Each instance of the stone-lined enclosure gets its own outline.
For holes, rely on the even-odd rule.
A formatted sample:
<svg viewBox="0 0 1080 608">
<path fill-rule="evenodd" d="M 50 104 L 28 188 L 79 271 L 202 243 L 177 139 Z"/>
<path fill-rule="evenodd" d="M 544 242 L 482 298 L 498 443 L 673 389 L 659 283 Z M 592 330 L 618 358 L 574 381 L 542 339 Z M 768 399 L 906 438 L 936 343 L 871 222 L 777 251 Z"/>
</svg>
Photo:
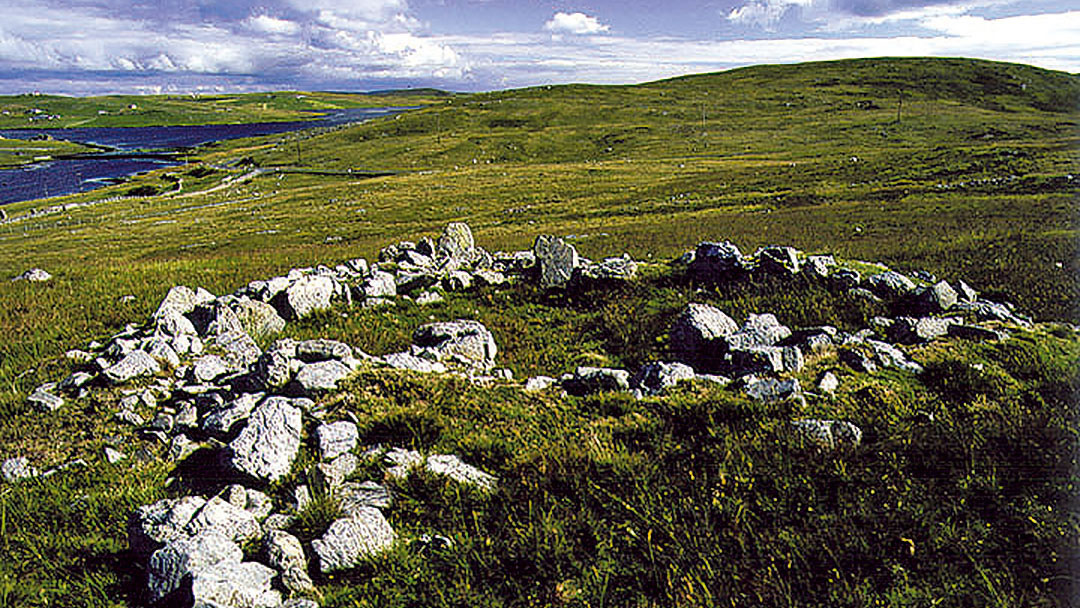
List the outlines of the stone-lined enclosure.
<svg viewBox="0 0 1080 608">
<path fill-rule="evenodd" d="M 179 463 L 201 448 L 216 454 L 216 464 L 237 482 L 207 492 L 163 500 L 136 510 L 129 519 L 130 548 L 146 570 L 149 598 L 162 605 L 302 608 L 316 603 L 302 598 L 315 596 L 311 573 L 349 569 L 399 542 L 383 511 L 394 499 L 383 483 L 348 481 L 363 461 L 380 463 L 387 477 L 403 477 L 420 468 L 485 492 L 496 491 L 499 479 L 449 454 L 423 454 L 393 446 L 361 445 L 354 420 L 330 420 L 320 404 L 360 368 L 396 368 L 415 372 L 458 374 L 481 384 L 513 382 L 511 371 L 497 367 L 498 344 L 484 324 L 468 319 L 425 324 L 415 329 L 410 350 L 375 356 L 333 339 L 277 340 L 264 350 L 258 347 L 291 322 L 335 305 L 376 307 L 407 296 L 419 304 L 441 300 L 443 292 L 529 280 L 553 290 L 636 280 L 639 264 L 625 255 L 591 262 L 561 238 L 540 235 L 531 251 L 489 253 L 476 245 L 468 225 L 454 222 L 438 238 L 399 243 L 383 249 L 374 265 L 360 258 L 334 267 L 300 268 L 222 296 L 182 286 L 172 288 L 145 325 L 128 327 L 109 341 L 66 353 L 80 368 L 62 380 L 39 387 L 27 399 L 37 410 L 54 411 L 71 399 L 108 386 L 122 389 L 115 418 L 168 445 L 169 457 Z M 702 243 L 675 262 L 675 267 L 701 283 L 739 281 L 760 273 L 784 277 L 802 276 L 859 297 L 886 301 L 906 315 L 874 319 L 873 327 L 849 334 L 832 327 L 788 328 L 770 313 L 752 314 L 742 324 L 715 307 L 692 302 L 682 310 L 669 331 L 672 361 L 651 362 L 635 370 L 583 367 L 561 377 L 537 376 L 520 384 L 527 391 L 560 390 L 575 396 L 604 391 L 633 391 L 637 396 L 658 395 L 683 380 L 729 385 L 760 400 L 803 399 L 803 387 L 787 373 L 802 370 L 806 356 L 833 349 L 844 364 L 868 373 L 885 366 L 920 372 L 903 347 L 947 335 L 965 339 L 998 339 L 1008 325 L 1029 325 L 1011 306 L 983 300 L 963 281 L 955 285 L 924 275 L 910 277 L 877 265 L 839 262 L 829 256 L 805 256 L 791 247 L 768 247 L 745 257 L 733 243 Z M 330 493 L 339 501 L 343 516 L 306 547 L 285 529 L 314 496 Z M 861 429 L 847 421 L 808 419 L 794 422 L 790 430 L 827 449 L 859 446 Z M 263 491 L 288 476 L 304 443 L 319 457 L 303 482 L 286 488 L 289 504 L 278 504 Z M 2 474 L 7 481 L 41 475 L 24 457 L 4 460 Z M 812 390 L 829 394 L 838 387 L 837 376 L 825 372 Z M 126 456 L 110 447 L 105 457 L 114 462 Z M 436 536 L 424 542 L 449 542 Z"/>
</svg>

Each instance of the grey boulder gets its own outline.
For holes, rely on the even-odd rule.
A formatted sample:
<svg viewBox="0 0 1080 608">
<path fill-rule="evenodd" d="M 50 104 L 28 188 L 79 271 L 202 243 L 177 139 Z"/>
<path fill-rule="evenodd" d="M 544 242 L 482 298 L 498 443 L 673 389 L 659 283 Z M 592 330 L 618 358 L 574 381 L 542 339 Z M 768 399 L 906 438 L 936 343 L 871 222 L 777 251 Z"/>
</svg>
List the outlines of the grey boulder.
<svg viewBox="0 0 1080 608">
<path fill-rule="evenodd" d="M 280 316 L 287 321 L 302 319 L 317 310 L 329 308 L 331 304 L 331 299 L 335 292 L 335 281 L 327 276 L 305 275 L 296 280 L 272 299 L 270 303 L 277 311 Z"/>
<path fill-rule="evenodd" d="M 677 317 L 669 332 L 671 353 L 681 362 L 688 364 L 698 370 L 714 370 L 720 367 L 722 352 L 719 340 L 737 332 L 738 326 L 733 319 L 715 307 L 703 304 L 691 303 L 686 306 Z"/>
<path fill-rule="evenodd" d="M 315 432 L 320 455 L 323 460 L 331 460 L 354 449 L 358 441 L 358 431 L 356 425 L 349 421 L 339 421 L 333 423 L 320 425 Z"/>
<path fill-rule="evenodd" d="M 228 445 L 227 460 L 233 469 L 263 481 L 276 481 L 288 472 L 300 446 L 301 424 L 301 410 L 291 404 L 290 400 L 282 397 L 272 397 L 267 399 L 254 410 L 247 424 L 236 439 Z"/>
<path fill-rule="evenodd" d="M 582 366 L 577 368 L 573 374 L 563 379 L 561 383 L 562 388 L 569 394 L 580 396 L 602 392 L 625 391 L 630 389 L 630 374 L 627 370 Z"/>
</svg>

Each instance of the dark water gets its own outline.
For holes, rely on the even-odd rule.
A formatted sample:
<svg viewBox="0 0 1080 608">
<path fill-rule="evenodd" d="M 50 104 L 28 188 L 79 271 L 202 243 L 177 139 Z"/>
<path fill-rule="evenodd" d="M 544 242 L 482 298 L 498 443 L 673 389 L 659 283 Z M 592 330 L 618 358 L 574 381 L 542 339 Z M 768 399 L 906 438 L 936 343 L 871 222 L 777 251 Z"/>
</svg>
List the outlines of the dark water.
<svg viewBox="0 0 1080 608">
<path fill-rule="evenodd" d="M 89 158 L 56 160 L 0 171 L 0 204 L 88 191 L 129 176 L 159 168 L 178 165 L 177 161 L 129 156 L 132 151 L 172 151 L 224 140 L 276 134 L 306 129 L 336 126 L 400 112 L 408 108 L 357 108 L 333 111 L 317 120 L 217 125 L 110 128 L 31 129 L 0 129 L 0 137 L 12 139 L 30 139 L 46 134 L 54 138 L 107 147 L 118 153 L 127 153 L 123 158 L 110 157 L 108 152 Z"/>
</svg>

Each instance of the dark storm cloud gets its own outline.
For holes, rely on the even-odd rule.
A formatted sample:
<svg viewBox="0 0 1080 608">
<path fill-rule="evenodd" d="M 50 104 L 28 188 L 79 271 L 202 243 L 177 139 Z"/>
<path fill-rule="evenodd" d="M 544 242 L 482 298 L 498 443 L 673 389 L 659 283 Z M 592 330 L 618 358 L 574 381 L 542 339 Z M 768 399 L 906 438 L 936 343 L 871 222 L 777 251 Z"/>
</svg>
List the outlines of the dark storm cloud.
<svg viewBox="0 0 1080 608">
<path fill-rule="evenodd" d="M 963 3 L 957 0 L 830 0 L 829 6 L 832 10 L 865 17 L 875 17 L 905 10 L 915 9 L 933 6 Z"/>
</svg>

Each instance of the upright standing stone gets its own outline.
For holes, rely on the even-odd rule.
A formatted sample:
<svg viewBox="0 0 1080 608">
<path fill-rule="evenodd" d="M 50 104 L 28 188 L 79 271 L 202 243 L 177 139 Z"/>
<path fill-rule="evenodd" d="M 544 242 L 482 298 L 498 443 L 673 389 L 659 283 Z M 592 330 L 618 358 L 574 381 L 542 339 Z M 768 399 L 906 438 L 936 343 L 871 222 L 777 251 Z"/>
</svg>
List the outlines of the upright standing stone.
<svg viewBox="0 0 1080 608">
<path fill-rule="evenodd" d="M 562 288 L 568 283 L 573 275 L 574 270 L 580 264 L 576 249 L 559 237 L 544 235 L 539 235 L 534 243 L 533 250 L 539 269 L 540 286 L 546 289 L 553 288 Z"/>
<path fill-rule="evenodd" d="M 462 264 L 469 262 L 474 253 L 475 242 L 471 230 L 467 224 L 460 222 L 453 222 L 446 226 L 438 241 L 437 252 L 444 257 Z"/>
</svg>

